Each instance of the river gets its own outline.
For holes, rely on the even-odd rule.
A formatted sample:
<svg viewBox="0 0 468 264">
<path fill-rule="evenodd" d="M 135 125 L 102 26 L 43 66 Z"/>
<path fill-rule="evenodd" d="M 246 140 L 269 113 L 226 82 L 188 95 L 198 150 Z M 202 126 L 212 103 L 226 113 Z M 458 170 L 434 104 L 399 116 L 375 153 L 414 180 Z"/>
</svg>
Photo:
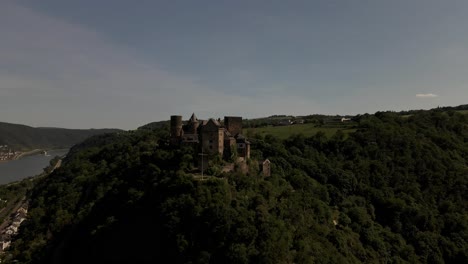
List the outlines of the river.
<svg viewBox="0 0 468 264">
<path fill-rule="evenodd" d="M 68 153 L 68 149 L 64 149 L 62 150 L 52 150 L 48 151 L 48 155 L 39 154 L 35 155 L 28 156 L 15 160 L 3 163 L 0 163 L 0 184 L 4 184 L 20 180 L 28 177 L 37 175 L 43 172 L 43 169 L 49 165 L 50 160 L 57 156 L 62 156 Z"/>
</svg>

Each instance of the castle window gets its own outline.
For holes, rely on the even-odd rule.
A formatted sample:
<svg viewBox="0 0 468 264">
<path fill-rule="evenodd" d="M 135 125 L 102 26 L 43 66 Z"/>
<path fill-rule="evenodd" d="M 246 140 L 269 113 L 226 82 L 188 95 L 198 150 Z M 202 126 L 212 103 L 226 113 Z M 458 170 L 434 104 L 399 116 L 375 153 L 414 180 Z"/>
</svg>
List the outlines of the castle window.
<svg viewBox="0 0 468 264">
<path fill-rule="evenodd" d="M 209 140 L 209 143 L 213 143 L 213 140 Z"/>
</svg>

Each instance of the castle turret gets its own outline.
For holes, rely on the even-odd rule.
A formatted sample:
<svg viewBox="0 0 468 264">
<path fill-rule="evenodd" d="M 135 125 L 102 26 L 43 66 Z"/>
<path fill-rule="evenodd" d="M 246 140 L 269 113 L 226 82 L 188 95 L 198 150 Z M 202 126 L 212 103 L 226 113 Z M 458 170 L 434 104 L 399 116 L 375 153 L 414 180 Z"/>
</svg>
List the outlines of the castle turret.
<svg viewBox="0 0 468 264">
<path fill-rule="evenodd" d="M 197 118 L 194 113 L 193 113 L 190 119 L 189 118 L 188 127 L 188 133 L 193 134 L 197 134 L 197 131 L 199 126 L 199 122 Z"/>
<path fill-rule="evenodd" d="M 171 138 L 178 138 L 182 136 L 183 135 L 183 131 L 182 116 L 178 115 L 173 115 L 172 117 L 171 115 L 170 128 Z"/>
</svg>

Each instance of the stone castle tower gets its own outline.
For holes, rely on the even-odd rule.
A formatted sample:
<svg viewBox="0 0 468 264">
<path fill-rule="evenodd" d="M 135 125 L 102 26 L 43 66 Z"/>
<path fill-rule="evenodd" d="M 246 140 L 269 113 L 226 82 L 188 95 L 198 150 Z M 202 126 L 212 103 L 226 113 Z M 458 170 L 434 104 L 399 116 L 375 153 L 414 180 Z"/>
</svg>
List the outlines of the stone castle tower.
<svg viewBox="0 0 468 264">
<path fill-rule="evenodd" d="M 242 134 L 242 117 L 226 116 L 224 119 L 224 125 L 219 121 L 214 119 L 204 120 L 198 120 L 195 114 L 192 114 L 191 118 L 184 124 L 182 120 L 182 116 L 175 115 L 171 117 L 171 125 L 170 129 L 171 137 L 171 144 L 196 144 L 200 147 L 202 152 L 210 155 L 219 154 L 223 157 L 228 157 L 234 146 L 240 158 L 247 159 L 250 157 L 250 143 Z"/>
<path fill-rule="evenodd" d="M 170 119 L 170 129 L 171 139 L 171 143 L 177 143 L 172 141 L 183 136 L 183 127 L 182 116 L 178 115 L 172 115 Z"/>
</svg>

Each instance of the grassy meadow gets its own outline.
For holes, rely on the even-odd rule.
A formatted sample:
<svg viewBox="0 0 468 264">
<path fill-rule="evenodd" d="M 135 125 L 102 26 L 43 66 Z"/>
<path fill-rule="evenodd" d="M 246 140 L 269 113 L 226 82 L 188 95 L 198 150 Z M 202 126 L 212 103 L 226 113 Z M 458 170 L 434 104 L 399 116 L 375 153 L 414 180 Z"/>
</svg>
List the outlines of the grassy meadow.
<svg viewBox="0 0 468 264">
<path fill-rule="evenodd" d="M 292 135 L 297 134 L 302 134 L 307 137 L 315 135 L 317 132 L 321 131 L 327 135 L 327 137 L 330 137 L 340 130 L 346 135 L 357 130 L 351 127 L 353 126 L 348 124 L 330 125 L 324 125 L 318 128 L 316 124 L 309 123 L 311 124 L 297 124 L 286 126 L 271 126 L 255 128 L 248 128 L 244 129 L 243 133 L 249 137 L 251 137 L 256 134 L 259 134 L 263 136 L 270 134 L 277 137 L 281 139 L 285 139 Z"/>
</svg>

